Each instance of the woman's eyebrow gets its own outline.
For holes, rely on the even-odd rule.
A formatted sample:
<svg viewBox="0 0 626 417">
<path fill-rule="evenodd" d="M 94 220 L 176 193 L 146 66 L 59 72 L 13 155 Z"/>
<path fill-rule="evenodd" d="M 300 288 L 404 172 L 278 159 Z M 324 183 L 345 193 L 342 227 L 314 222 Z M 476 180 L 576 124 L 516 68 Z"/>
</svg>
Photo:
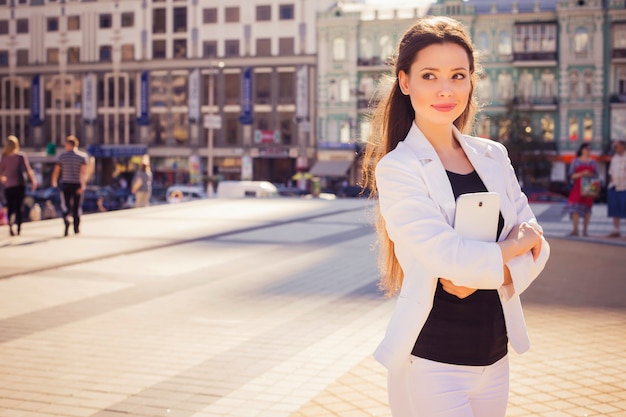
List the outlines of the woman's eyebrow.
<svg viewBox="0 0 626 417">
<path fill-rule="evenodd" d="M 418 71 L 427 71 L 440 72 L 443 70 L 439 68 L 428 67 L 424 67 L 426 68 L 422 68 Z M 467 68 L 463 67 L 460 67 L 456 68 L 449 70 L 453 72 L 456 71 L 469 71 Z"/>
</svg>

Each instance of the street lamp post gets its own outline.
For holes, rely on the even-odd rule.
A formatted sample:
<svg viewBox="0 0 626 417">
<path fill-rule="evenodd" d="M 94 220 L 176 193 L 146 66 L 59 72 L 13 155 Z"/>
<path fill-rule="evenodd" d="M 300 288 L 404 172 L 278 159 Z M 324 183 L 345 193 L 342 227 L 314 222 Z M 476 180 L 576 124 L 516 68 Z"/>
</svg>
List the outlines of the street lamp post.
<svg viewBox="0 0 626 417">
<path fill-rule="evenodd" d="M 219 115 L 215 117 L 213 109 L 214 105 L 215 77 L 215 69 L 213 65 L 211 65 L 209 76 L 208 94 L 209 114 L 205 121 L 204 125 L 208 129 L 207 152 L 207 175 L 209 178 L 213 176 L 214 162 L 213 156 L 214 142 L 214 129 L 221 129 L 221 119 Z M 217 65 L 219 69 L 224 67 L 224 62 L 220 61 Z"/>
</svg>

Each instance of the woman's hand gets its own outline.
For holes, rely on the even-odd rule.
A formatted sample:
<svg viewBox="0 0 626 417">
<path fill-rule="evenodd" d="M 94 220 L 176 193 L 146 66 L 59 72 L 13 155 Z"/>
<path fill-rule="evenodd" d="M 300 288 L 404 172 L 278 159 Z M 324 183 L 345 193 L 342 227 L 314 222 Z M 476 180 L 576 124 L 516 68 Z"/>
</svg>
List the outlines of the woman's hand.
<svg viewBox="0 0 626 417">
<path fill-rule="evenodd" d="M 539 226 L 529 223 L 524 222 L 514 227 L 505 240 L 513 240 L 518 248 L 517 256 L 525 253 L 529 251 L 533 254 L 533 260 L 536 260 L 540 253 L 542 244 L 542 238 L 543 232 Z"/>
<path fill-rule="evenodd" d="M 444 290 L 444 291 L 461 299 L 465 298 L 477 291 L 476 289 L 460 286 L 454 285 L 451 281 L 444 278 L 439 278 L 439 282 L 440 281 Z"/>
</svg>

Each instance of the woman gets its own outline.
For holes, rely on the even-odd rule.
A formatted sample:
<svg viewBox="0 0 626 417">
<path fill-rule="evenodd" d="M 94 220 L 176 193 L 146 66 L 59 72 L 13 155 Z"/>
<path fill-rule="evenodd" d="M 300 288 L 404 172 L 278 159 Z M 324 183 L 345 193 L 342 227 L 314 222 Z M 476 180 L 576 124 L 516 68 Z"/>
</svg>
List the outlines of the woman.
<svg viewBox="0 0 626 417">
<path fill-rule="evenodd" d="M 582 216 L 583 219 L 583 236 L 588 236 L 587 230 L 595 197 L 583 196 L 581 192 L 582 177 L 589 177 L 598 178 L 598 168 L 596 163 L 591 157 L 591 151 L 589 143 L 582 143 L 578 149 L 575 158 L 570 165 L 568 174 L 573 184 L 565 208 L 565 212 L 569 214 L 572 221 L 572 230 L 567 236 L 579 236 L 579 221 Z"/>
<path fill-rule="evenodd" d="M 4 186 L 8 212 L 7 213 L 10 236 L 16 235 L 13 229 L 12 218 L 14 214 L 17 227 L 17 235 L 21 235 L 22 213 L 22 207 L 25 194 L 25 186 L 24 173 L 26 173 L 31 182 L 31 188 L 33 192 L 37 189 L 37 182 L 26 155 L 19 151 L 19 141 L 17 137 L 13 136 L 9 136 L 2 152 L 2 159 L 0 159 L 0 181 Z"/>
<path fill-rule="evenodd" d="M 519 296 L 541 272 L 549 256 L 549 247 L 520 188 L 504 147 L 500 143 L 461 134 L 470 129 L 476 107 L 472 96 L 477 76 L 472 44 L 459 21 L 445 17 L 428 17 L 420 20 L 404 34 L 399 47 L 393 84 L 386 97 L 381 100 L 372 117 L 372 130 L 364 164 L 370 171 L 365 173 L 365 185 L 378 197 L 381 285 L 388 295 L 400 293 L 386 333 L 375 353 L 375 358 L 388 369 L 389 402 L 393 417 L 429 416 L 464 417 L 504 417 L 508 398 L 508 372 L 507 341 L 520 353 L 530 348 Z M 453 228 L 456 195 L 479 191 L 497 192 L 501 199 L 499 241 L 487 242 L 464 239 Z"/>
</svg>

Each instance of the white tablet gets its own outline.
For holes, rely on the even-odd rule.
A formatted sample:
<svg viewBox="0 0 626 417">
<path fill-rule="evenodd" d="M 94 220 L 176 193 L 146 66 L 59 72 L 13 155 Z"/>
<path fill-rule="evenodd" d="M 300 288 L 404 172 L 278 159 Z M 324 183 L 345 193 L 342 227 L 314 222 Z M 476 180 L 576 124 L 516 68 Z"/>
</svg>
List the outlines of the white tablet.
<svg viewBox="0 0 626 417">
<path fill-rule="evenodd" d="M 456 203 L 456 210 L 454 224 L 454 228 L 464 237 L 472 240 L 489 241 L 496 241 L 498 224 L 500 209 L 500 197 L 498 193 L 492 192 L 473 193 L 463 194 L 458 197 Z"/>
</svg>

